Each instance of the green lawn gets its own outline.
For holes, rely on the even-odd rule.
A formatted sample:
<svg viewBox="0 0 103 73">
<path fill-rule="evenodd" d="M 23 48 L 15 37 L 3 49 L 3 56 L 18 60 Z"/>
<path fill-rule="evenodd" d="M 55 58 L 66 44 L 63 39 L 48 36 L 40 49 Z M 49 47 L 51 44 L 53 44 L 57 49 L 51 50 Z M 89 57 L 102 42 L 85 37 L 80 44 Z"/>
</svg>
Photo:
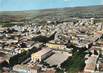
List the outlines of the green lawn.
<svg viewBox="0 0 103 73">
<path fill-rule="evenodd" d="M 69 60 L 67 60 L 63 63 L 61 65 L 62 68 L 65 68 L 68 73 L 76 73 L 80 71 L 84 68 L 85 64 L 85 63 L 84 59 L 83 59 L 86 53 L 82 51 L 83 52 L 76 52 L 72 54 L 74 55 L 70 58 L 67 59 Z"/>
</svg>

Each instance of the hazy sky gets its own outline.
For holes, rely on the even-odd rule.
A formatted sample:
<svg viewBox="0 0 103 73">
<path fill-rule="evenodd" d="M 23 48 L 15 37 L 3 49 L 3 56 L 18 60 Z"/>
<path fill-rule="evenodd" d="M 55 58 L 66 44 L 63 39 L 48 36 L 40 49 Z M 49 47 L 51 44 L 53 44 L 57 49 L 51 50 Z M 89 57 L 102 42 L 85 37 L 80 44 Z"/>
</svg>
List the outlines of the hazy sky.
<svg viewBox="0 0 103 73">
<path fill-rule="evenodd" d="M 39 9 L 53 8 L 57 8 L 70 7 L 81 6 L 96 5 L 102 5 L 103 4 L 103 0 L 0 0 L 0 11 L 9 11 L 20 10 L 24 10 Z"/>
</svg>

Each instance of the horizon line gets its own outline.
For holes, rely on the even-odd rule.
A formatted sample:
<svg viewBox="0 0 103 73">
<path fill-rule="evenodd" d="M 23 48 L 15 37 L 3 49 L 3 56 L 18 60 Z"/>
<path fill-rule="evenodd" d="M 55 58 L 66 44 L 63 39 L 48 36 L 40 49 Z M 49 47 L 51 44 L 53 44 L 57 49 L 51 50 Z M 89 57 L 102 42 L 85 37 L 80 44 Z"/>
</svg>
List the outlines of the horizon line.
<svg viewBox="0 0 103 73">
<path fill-rule="evenodd" d="M 103 6 L 102 4 L 99 4 L 95 5 L 89 5 L 85 6 L 87 5 L 83 6 L 72 6 L 66 7 L 68 6 L 62 7 L 57 7 L 45 8 L 41 8 L 37 9 L 33 8 L 35 9 L 30 9 L 18 10 L 0 10 L 0 12 L 15 12 L 26 11 L 39 10 L 49 10 L 50 8 L 50 10 L 54 9 L 58 9 L 69 8 L 75 8 L 82 7 L 86 7 L 99 6 Z"/>
</svg>

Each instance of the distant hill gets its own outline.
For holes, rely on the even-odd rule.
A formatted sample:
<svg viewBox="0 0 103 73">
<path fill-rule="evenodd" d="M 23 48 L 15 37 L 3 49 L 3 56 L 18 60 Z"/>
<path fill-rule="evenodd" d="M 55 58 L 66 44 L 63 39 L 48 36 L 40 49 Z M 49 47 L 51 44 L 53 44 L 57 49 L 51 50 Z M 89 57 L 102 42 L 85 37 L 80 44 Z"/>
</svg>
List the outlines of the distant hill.
<svg viewBox="0 0 103 73">
<path fill-rule="evenodd" d="M 21 21 L 25 19 L 30 19 L 34 20 L 37 19 L 41 19 L 45 18 L 45 19 L 49 18 L 49 19 L 53 17 L 58 18 L 64 19 L 70 17 L 81 17 L 81 18 L 85 17 L 90 18 L 90 17 L 94 17 L 101 18 L 99 17 L 103 18 L 103 5 L 96 5 L 98 6 L 93 6 L 79 7 L 71 7 L 67 8 L 69 7 L 64 8 L 60 8 L 50 9 L 37 10 L 33 10 L 21 11 L 4 11 L 0 12 L 0 21 L 4 20 L 2 21 L 8 20 Z"/>
</svg>

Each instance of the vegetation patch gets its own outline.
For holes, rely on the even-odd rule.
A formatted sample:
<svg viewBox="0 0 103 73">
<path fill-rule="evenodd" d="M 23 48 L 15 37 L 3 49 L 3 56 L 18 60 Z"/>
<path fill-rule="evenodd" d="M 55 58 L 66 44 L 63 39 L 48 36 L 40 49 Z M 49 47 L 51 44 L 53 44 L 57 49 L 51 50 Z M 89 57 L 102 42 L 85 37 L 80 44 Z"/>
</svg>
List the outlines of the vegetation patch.
<svg viewBox="0 0 103 73">
<path fill-rule="evenodd" d="M 65 69 L 68 73 L 76 73 L 83 70 L 83 69 L 85 65 L 85 60 L 83 59 L 86 54 L 86 53 L 82 51 L 80 51 L 73 53 L 73 56 L 72 57 L 67 59 L 64 63 L 61 64 L 61 67 Z"/>
</svg>

